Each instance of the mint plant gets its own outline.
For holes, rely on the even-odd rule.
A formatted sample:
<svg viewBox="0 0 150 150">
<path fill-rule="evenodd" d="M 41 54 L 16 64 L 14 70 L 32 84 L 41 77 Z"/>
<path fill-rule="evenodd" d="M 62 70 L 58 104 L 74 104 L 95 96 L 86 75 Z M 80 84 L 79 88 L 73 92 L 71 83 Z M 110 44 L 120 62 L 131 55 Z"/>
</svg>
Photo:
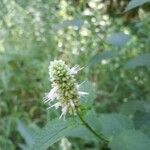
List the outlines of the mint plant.
<svg viewBox="0 0 150 150">
<path fill-rule="evenodd" d="M 80 87 L 84 85 L 78 85 L 75 76 L 80 69 L 79 66 L 71 68 L 62 60 L 55 60 L 50 63 L 49 70 L 50 80 L 52 84 L 52 88 L 50 92 L 46 94 L 44 98 L 44 102 L 49 104 L 49 108 L 61 109 L 61 113 L 60 117 L 55 119 L 51 121 L 39 132 L 36 135 L 34 144 L 29 149 L 38 150 L 42 150 L 46 149 L 51 146 L 56 142 L 65 137 L 77 137 L 83 139 L 88 139 L 88 140 L 100 142 L 100 150 L 110 150 L 108 149 L 116 150 L 120 150 L 124 145 L 124 150 L 132 150 L 135 146 L 137 150 L 141 150 L 141 145 L 145 150 L 149 150 L 150 143 L 148 137 L 142 133 L 135 130 L 132 120 L 125 116 L 120 114 L 98 114 L 93 110 L 91 104 L 91 110 L 88 109 L 88 107 L 84 107 L 88 101 L 82 103 L 82 98 L 90 97 L 91 91 L 87 92 L 86 88 Z M 137 147 L 134 143 L 138 142 Z M 84 89 L 86 91 L 81 91 L 80 89 Z M 128 143 L 130 145 L 128 148 Z M 133 139 L 129 138 L 133 137 Z M 121 141 L 120 143 L 119 138 Z M 130 141 L 131 139 L 131 145 Z"/>
</svg>

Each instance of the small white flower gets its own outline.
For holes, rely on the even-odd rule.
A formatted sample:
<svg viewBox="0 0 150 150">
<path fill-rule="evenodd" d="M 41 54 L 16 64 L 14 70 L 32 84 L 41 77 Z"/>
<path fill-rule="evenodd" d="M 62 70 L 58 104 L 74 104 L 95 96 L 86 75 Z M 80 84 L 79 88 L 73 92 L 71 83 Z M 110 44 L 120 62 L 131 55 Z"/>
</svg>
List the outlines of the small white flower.
<svg viewBox="0 0 150 150">
<path fill-rule="evenodd" d="M 60 146 L 62 150 L 70 150 L 71 146 L 71 144 L 68 139 L 64 137 L 64 138 L 61 139 L 61 141 Z"/>
<path fill-rule="evenodd" d="M 48 92 L 44 98 L 44 101 L 45 103 L 49 101 L 50 102 L 54 100 L 57 96 L 56 90 L 57 92 L 57 87 L 54 87 L 49 93 Z"/>
<path fill-rule="evenodd" d="M 70 74 L 77 74 L 78 72 L 79 71 L 83 68 L 78 67 L 80 66 L 78 65 L 75 66 L 70 69 Z"/>
<path fill-rule="evenodd" d="M 79 91 L 79 93 L 78 91 L 79 95 L 82 95 L 80 96 L 84 95 L 88 95 L 88 93 L 86 92 Z"/>
<path fill-rule="evenodd" d="M 65 63 L 64 61 L 60 60 L 55 60 L 51 62 L 50 63 L 49 70 L 50 80 L 52 83 L 52 88 L 50 92 L 46 94 L 46 95 L 44 98 L 44 102 L 46 103 L 48 102 L 50 106 L 49 105 L 48 109 L 53 107 L 57 109 L 60 107 L 62 111 L 62 112 L 59 118 L 65 117 L 67 113 L 72 115 L 76 115 L 76 107 L 80 106 L 79 105 L 79 101 L 78 101 L 80 96 L 88 94 L 88 93 L 80 91 L 79 90 L 79 86 L 76 82 L 74 75 L 78 73 L 79 69 L 80 70 L 82 69 L 77 65 L 74 67 L 70 69 Z"/>
<path fill-rule="evenodd" d="M 54 104 L 47 108 L 49 109 L 53 107 L 55 107 L 57 110 L 61 105 L 62 104 L 58 102 Z"/>
<path fill-rule="evenodd" d="M 65 119 L 65 116 L 69 107 L 69 105 L 65 105 L 67 106 L 62 107 L 62 113 L 59 118 L 60 119 L 64 116 Z"/>
</svg>

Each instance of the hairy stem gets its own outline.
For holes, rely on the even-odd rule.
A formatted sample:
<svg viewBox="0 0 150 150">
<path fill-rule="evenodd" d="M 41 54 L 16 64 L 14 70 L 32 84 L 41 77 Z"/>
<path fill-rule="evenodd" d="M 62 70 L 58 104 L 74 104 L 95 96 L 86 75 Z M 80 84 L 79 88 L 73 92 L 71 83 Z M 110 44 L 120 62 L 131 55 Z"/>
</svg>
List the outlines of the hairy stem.
<svg viewBox="0 0 150 150">
<path fill-rule="evenodd" d="M 109 142 L 109 138 L 108 140 L 103 134 L 97 134 L 95 130 L 84 120 L 78 109 L 76 109 L 77 114 L 80 119 L 84 125 L 85 125 L 87 129 L 91 131 L 94 135 L 105 143 L 108 143 Z"/>
</svg>

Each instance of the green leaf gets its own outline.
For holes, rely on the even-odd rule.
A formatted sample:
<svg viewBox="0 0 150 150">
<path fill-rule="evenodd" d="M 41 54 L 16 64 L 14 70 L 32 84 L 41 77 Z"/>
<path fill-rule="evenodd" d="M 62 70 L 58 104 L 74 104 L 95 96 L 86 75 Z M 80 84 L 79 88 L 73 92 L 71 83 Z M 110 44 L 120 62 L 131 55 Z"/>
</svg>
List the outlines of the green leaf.
<svg viewBox="0 0 150 150">
<path fill-rule="evenodd" d="M 133 129 L 134 127 L 133 122 L 127 117 L 121 114 L 117 114 L 113 113 L 115 114 L 104 114 L 100 115 L 99 120 L 98 120 L 101 126 L 101 131 L 105 136 L 109 136 L 110 137 L 118 134 L 125 130 L 129 129 Z"/>
<path fill-rule="evenodd" d="M 106 137 L 110 137 L 116 135 L 125 130 L 130 129 L 134 129 L 134 126 L 132 120 L 131 121 L 128 117 L 121 114 L 114 113 L 112 114 L 100 114 L 100 115 L 95 112 L 92 110 L 88 112 L 84 118 L 87 123 L 98 133 L 103 133 Z"/>
<path fill-rule="evenodd" d="M 35 132 L 27 127 L 22 121 L 18 121 L 17 124 L 17 128 L 21 135 L 24 139 L 26 143 L 28 148 L 30 148 L 32 146 L 34 142 L 34 137 L 33 139 Z"/>
<path fill-rule="evenodd" d="M 109 146 L 111 149 L 112 150 L 150 150 L 150 141 L 148 137 L 142 133 L 138 131 L 134 130 L 128 130 L 123 132 L 117 136 L 113 137 L 111 142 L 110 142 Z"/>
<path fill-rule="evenodd" d="M 47 125 L 42 129 L 41 130 L 38 134 L 36 134 L 34 138 L 35 138 L 35 141 L 31 149 L 34 150 L 44 150 L 46 149 L 53 144 L 58 141 L 63 137 L 68 135 L 71 130 L 76 127 L 77 127 L 78 122 L 76 121 L 78 120 L 73 119 L 69 119 L 65 121 L 57 119 L 56 119 L 54 120 L 53 120 L 47 123 Z"/>
<path fill-rule="evenodd" d="M 129 68 L 134 68 L 138 66 L 143 66 L 150 67 L 150 53 L 144 53 L 146 54 L 142 54 L 130 60 L 125 64 L 124 68 L 128 69 Z"/>
<path fill-rule="evenodd" d="M 9 83 L 12 76 L 12 73 L 11 72 L 7 72 L 3 71 L 4 72 L 0 72 L 0 82 L 1 82 L 3 87 L 5 90 L 9 89 Z"/>
<path fill-rule="evenodd" d="M 79 138 L 85 140 L 91 140 L 89 141 L 94 140 L 96 139 L 95 135 L 92 134 L 94 133 L 91 133 L 88 129 L 83 126 L 80 126 L 76 127 L 69 131 L 66 136 L 77 138 Z"/>
<path fill-rule="evenodd" d="M 150 112 L 150 103 L 145 101 L 133 100 L 135 101 L 129 101 L 122 104 L 119 108 L 119 112 L 120 112 L 126 115 L 131 115 L 135 113 L 137 111 L 143 111 Z"/>
<path fill-rule="evenodd" d="M 150 137 L 150 112 L 136 112 L 133 118 L 134 123 L 136 128 L 144 133 L 148 136 Z"/>
<path fill-rule="evenodd" d="M 128 11 L 142 5 L 146 3 L 149 3 L 150 1 L 150 0 L 131 0 L 127 6 L 125 10 L 126 11 Z"/>
<path fill-rule="evenodd" d="M 135 127 L 140 128 L 142 126 L 148 124 L 146 125 L 150 125 L 150 112 L 136 112 L 136 113 L 133 119 L 135 123 Z M 149 127 L 150 129 L 150 126 Z"/>
<path fill-rule="evenodd" d="M 130 37 L 129 35 L 122 32 L 117 32 L 119 33 L 113 33 L 110 35 L 109 36 L 107 40 L 108 43 L 112 45 L 119 46 L 123 46 L 124 45 L 129 41 Z"/>
<path fill-rule="evenodd" d="M 145 134 L 150 138 L 150 122 L 146 123 L 148 124 L 143 124 L 140 128 L 139 130 L 143 132 Z"/>
<path fill-rule="evenodd" d="M 30 1 L 28 0 L 24 1 L 20 0 L 15 0 L 16 3 L 23 8 L 27 7 L 30 3 Z"/>
<path fill-rule="evenodd" d="M 135 127 L 147 135 L 150 136 L 150 105 L 149 101 L 129 101 L 125 103 L 120 106 L 120 110 L 119 111 L 124 114 L 131 116 L 132 116 L 132 117 L 134 124 Z"/>
<path fill-rule="evenodd" d="M 99 116 L 98 115 L 94 110 L 89 110 L 91 111 L 88 111 L 84 118 L 87 123 L 97 132 L 101 132 L 101 125 L 99 121 L 97 120 L 99 120 Z"/>
<path fill-rule="evenodd" d="M 116 53 L 113 51 L 103 51 L 105 52 L 101 52 L 92 57 L 90 61 L 89 62 L 89 66 L 92 66 L 99 62 L 101 62 L 103 60 L 109 59 L 114 57 L 115 55 L 116 57 Z"/>
<path fill-rule="evenodd" d="M 2 137 L 0 134 L 0 149 L 3 150 L 15 150 L 15 147 L 12 141 L 2 135 Z"/>
</svg>

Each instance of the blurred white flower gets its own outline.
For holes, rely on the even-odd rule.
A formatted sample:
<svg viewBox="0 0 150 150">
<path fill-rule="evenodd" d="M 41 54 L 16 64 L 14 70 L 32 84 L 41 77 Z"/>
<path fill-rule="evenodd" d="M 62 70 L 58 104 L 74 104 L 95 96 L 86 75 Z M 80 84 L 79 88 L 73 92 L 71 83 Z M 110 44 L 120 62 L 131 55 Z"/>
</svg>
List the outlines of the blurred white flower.
<svg viewBox="0 0 150 150">
<path fill-rule="evenodd" d="M 52 83 L 52 88 L 50 92 L 45 95 L 44 100 L 45 103 L 49 102 L 49 108 L 51 108 L 53 107 L 57 109 L 60 107 L 62 112 L 60 116 L 60 118 L 64 117 L 65 119 L 65 115 L 68 113 L 72 115 L 76 115 L 76 107 L 80 106 L 79 105 L 79 97 L 82 95 L 88 94 L 88 93 L 80 91 L 79 90 L 79 86 L 76 82 L 75 77 L 74 79 L 75 74 L 77 74 L 79 70 L 83 69 L 81 68 L 77 65 L 72 68 L 70 68 L 66 65 L 64 61 L 60 60 L 55 60 L 51 62 L 50 63 L 49 70 L 50 80 Z"/>
<path fill-rule="evenodd" d="M 64 137 L 64 138 L 61 139 L 61 141 L 60 146 L 62 150 L 70 150 L 71 146 L 71 144 L 68 139 Z"/>
</svg>

